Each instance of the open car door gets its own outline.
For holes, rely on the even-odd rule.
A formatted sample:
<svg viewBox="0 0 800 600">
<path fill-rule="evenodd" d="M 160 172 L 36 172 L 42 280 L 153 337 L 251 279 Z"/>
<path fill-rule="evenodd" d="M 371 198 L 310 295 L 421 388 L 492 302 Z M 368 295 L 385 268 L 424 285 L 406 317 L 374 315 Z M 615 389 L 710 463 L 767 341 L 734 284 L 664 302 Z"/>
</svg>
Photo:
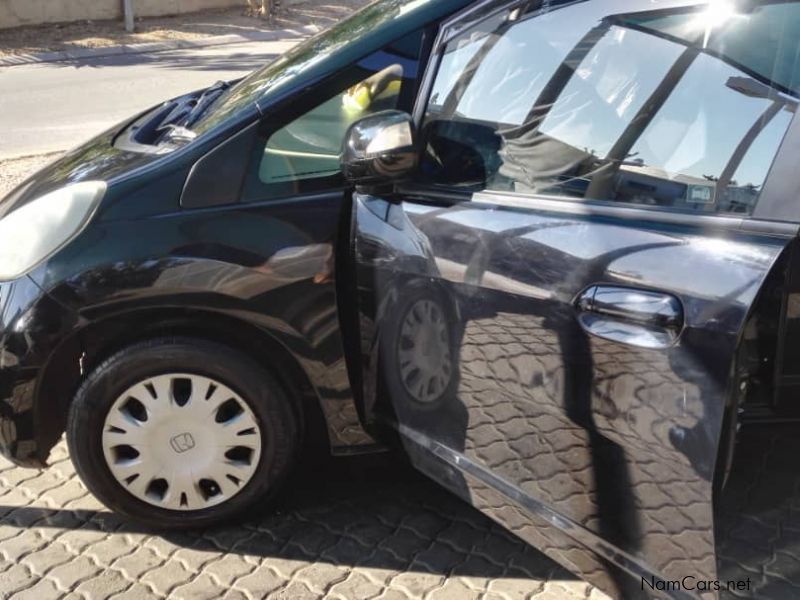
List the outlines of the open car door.
<svg viewBox="0 0 800 600">
<path fill-rule="evenodd" d="M 800 29 L 800 2 L 753 2 L 745 12 L 719 11 L 719 4 L 680 1 L 500 2 L 456 18 L 442 30 L 416 113 L 422 160 L 413 182 L 386 193 L 362 189 L 355 197 L 355 244 L 367 419 L 393 426 L 419 468 L 561 563 L 615 596 L 712 596 L 727 584 L 717 581 L 712 500 L 721 444 L 737 412 L 736 356 L 743 330 L 768 281 L 781 283 L 783 257 L 796 236 L 798 177 L 792 172 L 800 128 L 796 117 Z"/>
</svg>

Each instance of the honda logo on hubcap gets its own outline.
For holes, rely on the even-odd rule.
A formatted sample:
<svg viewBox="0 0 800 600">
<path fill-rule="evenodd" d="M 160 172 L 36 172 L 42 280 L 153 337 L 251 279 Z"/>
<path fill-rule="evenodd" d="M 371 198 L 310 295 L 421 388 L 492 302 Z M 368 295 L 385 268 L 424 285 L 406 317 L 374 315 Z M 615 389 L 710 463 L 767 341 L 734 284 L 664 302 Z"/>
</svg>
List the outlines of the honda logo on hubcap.
<svg viewBox="0 0 800 600">
<path fill-rule="evenodd" d="M 194 439 L 190 433 L 186 432 L 175 436 L 170 439 L 170 445 L 176 453 L 182 453 L 192 449 L 195 445 Z"/>
</svg>

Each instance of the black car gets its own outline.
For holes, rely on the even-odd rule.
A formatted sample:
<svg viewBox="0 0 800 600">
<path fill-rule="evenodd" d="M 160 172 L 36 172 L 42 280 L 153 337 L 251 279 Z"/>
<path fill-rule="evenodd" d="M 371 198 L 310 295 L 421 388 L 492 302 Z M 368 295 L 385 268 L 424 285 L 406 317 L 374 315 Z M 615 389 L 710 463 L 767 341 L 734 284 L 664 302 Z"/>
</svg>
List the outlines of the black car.
<svg viewBox="0 0 800 600">
<path fill-rule="evenodd" d="M 64 430 L 75 466 L 90 490 L 114 511 L 162 528 L 212 525 L 268 500 L 286 477 L 305 439 L 325 437 L 335 455 L 400 446 L 418 468 L 568 568 L 615 596 L 712 597 L 732 584 L 717 580 L 713 505 L 724 493 L 740 426 L 798 418 L 800 306 L 800 175 L 796 166 L 800 139 L 800 1 L 654 0 L 381 0 L 239 83 L 225 83 L 169 101 L 96 138 L 29 179 L 0 204 L 0 450 L 21 466 L 41 467 Z"/>
</svg>

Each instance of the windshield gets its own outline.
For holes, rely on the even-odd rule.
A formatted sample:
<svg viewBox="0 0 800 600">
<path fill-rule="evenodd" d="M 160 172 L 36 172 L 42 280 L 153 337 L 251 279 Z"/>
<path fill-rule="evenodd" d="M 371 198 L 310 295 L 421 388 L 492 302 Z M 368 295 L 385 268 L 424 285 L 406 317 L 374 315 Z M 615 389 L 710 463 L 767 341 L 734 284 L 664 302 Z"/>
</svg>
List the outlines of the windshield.
<svg viewBox="0 0 800 600">
<path fill-rule="evenodd" d="M 365 37 L 398 18 L 409 14 L 424 6 L 442 2 L 442 0 L 378 0 L 339 24 L 295 47 L 278 59 L 257 71 L 223 94 L 202 116 L 191 129 L 198 134 L 207 131 L 247 106 L 256 103 L 267 91 L 279 87 L 289 80 L 351 46 L 360 46 L 359 42 Z M 373 48 L 366 48 L 363 53 L 369 53 Z"/>
</svg>

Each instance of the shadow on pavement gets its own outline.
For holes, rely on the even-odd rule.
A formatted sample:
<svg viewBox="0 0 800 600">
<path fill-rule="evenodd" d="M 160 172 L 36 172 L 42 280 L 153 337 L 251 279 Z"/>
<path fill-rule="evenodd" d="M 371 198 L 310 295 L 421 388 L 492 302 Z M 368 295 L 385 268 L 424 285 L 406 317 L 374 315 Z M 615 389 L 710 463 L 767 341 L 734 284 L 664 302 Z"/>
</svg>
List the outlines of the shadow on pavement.
<svg viewBox="0 0 800 600">
<path fill-rule="evenodd" d="M 327 460 L 303 466 L 275 503 L 261 515 L 231 526 L 198 531 L 164 533 L 144 528 L 106 511 L 54 509 L 31 507 L 0 506 L 0 523 L 9 526 L 109 532 L 119 536 L 129 534 L 154 535 L 173 545 L 195 551 L 321 563 L 396 572 L 410 572 L 495 579 L 508 578 L 569 581 L 577 578 L 413 470 L 403 461 L 390 454 Z"/>
<path fill-rule="evenodd" d="M 739 596 L 732 592 L 722 597 L 749 597 L 787 599 L 800 597 L 800 468 L 800 426 L 796 425 L 745 425 L 741 432 L 732 473 L 721 500 L 716 521 L 717 549 L 720 580 L 751 578 L 754 589 L 749 595 Z"/>
<path fill-rule="evenodd" d="M 73 499 L 82 496 L 70 466 L 61 459 L 68 480 L 25 505 L 0 504 L 0 531 L 4 531 L 1 554 L 22 552 L 15 560 L 25 561 L 68 536 L 71 540 L 63 549 L 74 551 L 76 560 L 105 540 L 116 540 L 137 553 L 147 551 L 158 564 L 171 564 L 173 553 L 188 550 L 212 563 L 226 556 L 244 558 L 243 567 L 296 564 L 318 569 L 330 564 L 346 571 L 378 573 L 389 578 L 401 573 L 417 576 L 473 577 L 491 581 L 517 579 L 531 582 L 531 591 L 545 581 L 577 582 L 575 577 L 412 469 L 401 457 L 385 455 L 306 461 L 273 504 L 244 521 L 224 527 L 198 531 L 165 533 L 143 528 L 109 512 L 85 509 L 86 500 L 80 501 L 75 509 L 42 507 L 57 504 L 58 489 L 69 486 Z M 743 429 L 732 474 L 716 517 L 720 580 L 751 578 L 753 587 L 747 595 L 723 594 L 723 598 L 751 597 L 781 599 L 800 596 L 800 426 L 748 426 Z M 170 547 L 168 556 L 157 558 L 147 548 Z M 118 569 L 114 556 L 107 558 L 112 570 Z M 90 545 L 82 549 L 75 539 Z"/>
<path fill-rule="evenodd" d="M 251 71 L 261 67 L 277 58 L 280 54 L 270 53 L 261 53 L 255 54 L 237 51 L 235 45 L 230 45 L 227 52 L 221 55 L 197 54 L 204 49 L 194 49 L 172 50 L 161 52 L 131 54 L 82 59 L 75 59 L 51 64 L 56 66 L 79 68 L 107 68 L 136 66 L 145 67 L 153 67 L 168 70 L 221 71 Z"/>
</svg>

